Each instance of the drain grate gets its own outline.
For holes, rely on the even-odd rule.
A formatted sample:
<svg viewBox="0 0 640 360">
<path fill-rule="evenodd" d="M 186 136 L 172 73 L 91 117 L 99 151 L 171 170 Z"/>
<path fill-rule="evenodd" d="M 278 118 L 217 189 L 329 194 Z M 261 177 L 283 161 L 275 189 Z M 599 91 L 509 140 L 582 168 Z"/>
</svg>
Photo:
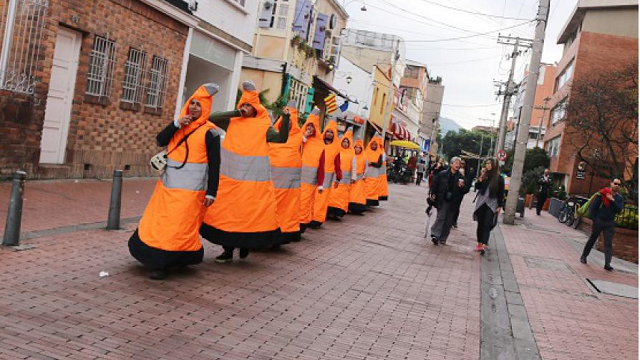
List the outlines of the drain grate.
<svg viewBox="0 0 640 360">
<path fill-rule="evenodd" d="M 594 280 L 587 278 L 587 280 L 596 291 L 606 294 L 616 296 L 635 299 L 638 299 L 638 288 L 624 284 L 600 280 Z"/>
</svg>

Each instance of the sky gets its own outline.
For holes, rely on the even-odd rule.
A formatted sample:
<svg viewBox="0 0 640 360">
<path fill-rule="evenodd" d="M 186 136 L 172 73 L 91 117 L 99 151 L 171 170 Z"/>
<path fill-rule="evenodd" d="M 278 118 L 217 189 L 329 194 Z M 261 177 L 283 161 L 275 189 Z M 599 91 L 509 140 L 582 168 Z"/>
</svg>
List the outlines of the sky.
<svg viewBox="0 0 640 360">
<path fill-rule="evenodd" d="M 498 124 L 503 99 L 497 99 L 494 81 L 507 81 L 511 60 L 506 57 L 514 46 L 497 44 L 498 34 L 534 39 L 535 22 L 531 22 L 537 14 L 538 0 L 338 0 L 349 13 L 348 27 L 398 35 L 405 40 L 406 58 L 426 64 L 431 77 L 442 77 L 445 89 L 441 116 L 452 119 L 462 126 L 469 129 L 477 125 L 491 125 L 491 120 Z M 561 59 L 562 47 L 556 44 L 558 36 L 576 6 L 577 0 L 551 0 L 549 23 L 547 27 L 542 57 L 542 62 L 553 63 Z M 529 62 L 531 50 L 518 57 L 514 78 L 516 82 L 522 79 Z M 361 11 L 364 2 L 368 11 Z M 446 39 L 461 38 L 456 40 Z"/>
</svg>

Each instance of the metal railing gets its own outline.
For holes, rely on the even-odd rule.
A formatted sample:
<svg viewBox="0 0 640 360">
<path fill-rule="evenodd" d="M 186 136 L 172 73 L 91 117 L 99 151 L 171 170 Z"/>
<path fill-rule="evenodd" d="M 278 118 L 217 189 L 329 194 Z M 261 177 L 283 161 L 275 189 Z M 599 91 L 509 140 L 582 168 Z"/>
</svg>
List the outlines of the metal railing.
<svg viewBox="0 0 640 360">
<path fill-rule="evenodd" d="M 166 94 L 166 81 L 168 73 L 168 60 L 158 56 L 154 56 L 152 66 L 149 75 L 149 85 L 147 91 L 147 95 L 145 103 L 145 106 L 150 108 L 159 109 L 163 107 Z"/>
<path fill-rule="evenodd" d="M 0 2 L 0 32 L 2 36 L 2 46 L 0 54 L 0 88 L 20 93 L 33 94 L 38 80 L 38 70 L 43 32 L 49 1 L 45 0 L 10 0 Z"/>
<path fill-rule="evenodd" d="M 124 79 L 122 83 L 123 91 L 121 101 L 129 103 L 142 103 L 143 87 L 143 80 L 146 69 L 146 60 L 147 56 L 145 52 L 132 48 L 129 50 L 129 56 L 125 66 L 125 72 Z"/>
<path fill-rule="evenodd" d="M 104 37 L 100 36 L 95 36 L 94 40 L 93 47 L 90 53 L 89 70 L 87 74 L 87 83 L 86 94 L 94 96 L 109 97 L 112 88 L 116 51 L 116 45 L 115 41 L 111 40 L 108 34 Z"/>
</svg>

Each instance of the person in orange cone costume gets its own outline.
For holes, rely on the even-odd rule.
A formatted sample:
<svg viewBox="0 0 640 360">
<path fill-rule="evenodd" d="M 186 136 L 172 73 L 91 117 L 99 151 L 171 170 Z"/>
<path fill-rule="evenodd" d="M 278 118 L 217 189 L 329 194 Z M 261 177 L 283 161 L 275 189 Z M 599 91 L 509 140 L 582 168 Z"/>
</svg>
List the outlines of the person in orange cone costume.
<svg viewBox="0 0 640 360">
<path fill-rule="evenodd" d="M 386 171 L 387 169 L 387 156 L 383 140 L 382 138 L 378 137 L 377 139 L 379 144 L 378 146 L 381 152 L 382 158 L 382 162 L 381 167 L 379 173 L 380 174 L 379 181 L 379 201 L 388 201 L 388 183 Z"/>
<path fill-rule="evenodd" d="M 240 248 L 240 259 L 247 258 L 250 248 L 269 247 L 281 244 L 280 230 L 277 218 L 277 205 L 275 193 L 271 180 L 268 141 L 284 143 L 288 140 L 289 118 L 285 115 L 281 124 L 282 130 L 279 134 L 270 125 L 271 121 L 265 108 L 260 103 L 257 89 L 252 82 L 243 82 L 243 95 L 238 104 L 242 117 L 231 118 L 225 137 L 222 143 L 220 171 L 220 187 L 216 201 L 206 212 L 200 233 L 208 241 L 223 246 L 224 252 L 216 258 L 216 262 L 224 263 L 232 260 L 234 248 Z M 275 138 L 269 138 L 275 131 Z"/>
<path fill-rule="evenodd" d="M 356 177 L 354 182 L 352 184 L 350 191 L 348 208 L 351 213 L 359 215 L 366 211 L 366 199 L 367 201 L 364 179 L 365 171 L 368 163 L 364 152 L 363 140 L 356 140 L 354 145 Z"/>
<path fill-rule="evenodd" d="M 376 134 L 370 141 L 365 152 L 366 158 L 368 163 L 366 168 L 364 181 L 367 201 L 367 206 L 379 206 L 380 184 L 380 175 L 383 158 L 382 151 L 380 147 L 379 135 Z"/>
<path fill-rule="evenodd" d="M 327 214 L 328 204 L 329 197 L 333 187 L 337 188 L 342 178 L 342 173 L 340 167 L 340 143 L 338 140 L 337 124 L 335 120 L 330 120 L 326 126 L 322 137 L 324 142 L 325 150 L 324 156 L 325 158 L 325 173 L 323 185 L 324 191 L 322 192 L 318 191 L 315 196 L 312 221 L 309 225 L 310 228 L 317 229 L 325 222 Z"/>
<path fill-rule="evenodd" d="M 300 230 L 302 234 L 312 221 L 316 192 L 320 193 L 324 192 L 323 181 L 324 183 L 325 155 L 325 150 L 324 143 L 321 137 L 319 122 L 319 109 L 315 108 L 311 113 L 303 126 L 304 135 L 303 138 L 302 163 L 301 188 L 299 222 L 300 220 Z"/>
<path fill-rule="evenodd" d="M 301 188 L 302 150 L 303 135 L 298 124 L 298 113 L 296 101 L 291 100 L 285 109 L 290 115 L 290 127 L 288 140 L 285 144 L 269 143 L 269 155 L 271 167 L 271 177 L 275 192 L 277 203 L 277 215 L 283 239 L 283 243 L 300 240 L 300 223 L 299 219 Z M 283 118 L 281 116 L 274 125 L 275 130 L 280 130 Z"/>
<path fill-rule="evenodd" d="M 343 176 L 337 188 L 332 189 L 329 196 L 328 211 L 327 216 L 333 218 L 341 218 L 347 213 L 349 205 L 349 199 L 352 183 L 355 182 L 356 176 L 355 151 L 353 147 L 353 131 L 350 127 L 340 140 L 340 156 L 341 166 L 340 166 Z"/>
<path fill-rule="evenodd" d="M 156 138 L 158 145 L 168 147 L 167 167 L 157 183 L 152 196 L 144 212 L 137 229 L 129 240 L 128 244 L 131 255 L 143 264 L 151 269 L 150 278 L 158 280 L 166 278 L 170 267 L 196 264 L 202 261 L 204 252 L 198 231 L 207 207 L 213 203 L 217 194 L 220 159 L 220 137 L 215 125 L 208 121 L 213 99 L 219 88 L 216 84 L 204 84 L 189 99 L 183 108 L 179 118 L 167 126 Z"/>
</svg>

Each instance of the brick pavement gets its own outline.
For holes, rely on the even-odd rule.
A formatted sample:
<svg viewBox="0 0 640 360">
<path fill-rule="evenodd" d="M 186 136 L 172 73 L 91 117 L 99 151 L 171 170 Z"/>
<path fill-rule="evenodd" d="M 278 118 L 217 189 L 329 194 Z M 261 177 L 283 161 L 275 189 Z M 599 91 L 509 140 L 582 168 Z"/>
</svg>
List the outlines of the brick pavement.
<svg viewBox="0 0 640 360">
<path fill-rule="evenodd" d="M 111 187 L 111 180 L 53 180 L 51 181 L 26 181 L 25 188 L 23 210 L 22 232 L 38 231 L 90 223 L 107 221 Z M 157 180 L 148 178 L 125 178 L 123 182 L 121 216 L 123 218 L 140 216 L 146 206 Z M 0 238 L 4 232 L 11 186 L 11 182 L 0 182 Z"/>
<path fill-rule="evenodd" d="M 0 358 L 79 359 L 364 359 L 479 359 L 480 263 L 477 255 L 471 252 L 473 228 L 468 210 L 460 216 L 460 230 L 454 230 L 446 247 L 434 247 L 422 237 L 425 189 L 412 186 L 392 186 L 390 201 L 364 217 L 346 217 L 341 223 L 327 222 L 322 230 L 308 230 L 302 242 L 289 245 L 278 251 L 253 252 L 247 261 L 222 265 L 212 262 L 221 249 L 206 243 L 205 263 L 180 272 L 165 282 L 148 281 L 145 271 L 129 256 L 126 243 L 134 224 L 124 231 L 88 230 L 24 241 L 36 245 L 35 249 L 20 252 L 0 248 Z M 84 222 L 99 218 L 103 211 L 78 211 Z M 105 199 L 95 191 L 87 191 L 94 200 L 81 202 L 88 208 Z M 55 224 L 73 220 L 75 213 L 57 214 Z M 146 201 L 138 200 L 123 217 L 145 207 Z M 45 224 L 29 219 L 26 229 L 43 228 Z M 99 278 L 99 271 L 108 271 L 111 276 Z M 61 207 L 47 204 L 52 211 Z"/>
<path fill-rule="evenodd" d="M 528 211 L 523 223 L 517 226 L 501 226 L 505 241 L 528 316 L 542 359 L 638 359 L 638 301 L 599 293 L 591 288 L 586 279 L 604 280 L 638 287 L 638 275 L 615 271 L 610 273 L 603 270 L 601 265 L 594 265 L 594 258 L 603 255 L 592 252 L 589 265 L 579 263 L 580 250 L 569 243 L 576 238 L 585 243 L 587 236 L 560 223 L 545 211 L 541 217 L 535 216 L 535 212 Z"/>
</svg>

